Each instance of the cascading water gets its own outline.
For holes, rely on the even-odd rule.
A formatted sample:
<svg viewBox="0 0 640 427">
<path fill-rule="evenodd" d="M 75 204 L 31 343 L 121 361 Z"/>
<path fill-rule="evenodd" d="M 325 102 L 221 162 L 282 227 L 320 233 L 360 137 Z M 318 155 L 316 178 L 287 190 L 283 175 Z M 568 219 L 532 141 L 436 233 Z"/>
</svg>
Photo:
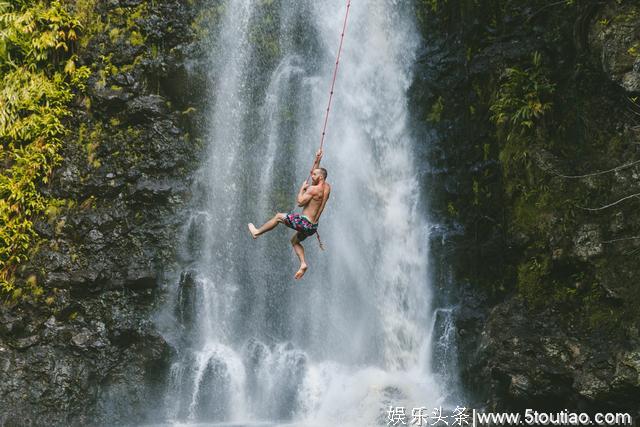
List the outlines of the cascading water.
<svg viewBox="0 0 640 427">
<path fill-rule="evenodd" d="M 171 371 L 164 403 L 167 422 L 251 424 L 261 422 L 327 426 L 386 425 L 385 413 L 390 406 L 431 407 L 442 404 L 444 396 L 432 372 L 431 350 L 432 314 L 427 260 L 428 230 L 412 155 L 414 149 L 408 125 L 407 95 L 418 41 L 408 1 L 380 0 L 353 3 L 326 141 L 325 165 L 333 192 L 319 226 L 328 251 L 320 252 L 314 238 L 304 242 L 310 269 L 300 282 L 293 281 L 298 262 L 288 241 L 293 232 L 282 226 L 254 241 L 246 229 L 247 222 L 261 222 L 294 206 L 295 195 L 310 166 L 318 141 L 345 8 L 344 0 L 274 0 L 268 1 L 230 0 L 210 5 L 219 15 L 211 45 L 211 106 L 208 154 L 193 185 L 193 212 L 184 232 L 183 255 L 184 270 L 167 309 L 175 328 L 169 335 L 179 352 Z"/>
</svg>

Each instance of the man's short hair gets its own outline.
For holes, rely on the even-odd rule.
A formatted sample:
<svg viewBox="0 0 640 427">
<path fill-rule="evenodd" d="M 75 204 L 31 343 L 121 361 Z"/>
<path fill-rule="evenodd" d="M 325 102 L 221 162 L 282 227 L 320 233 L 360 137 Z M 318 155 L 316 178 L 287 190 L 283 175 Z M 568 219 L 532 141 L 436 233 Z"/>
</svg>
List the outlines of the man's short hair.
<svg viewBox="0 0 640 427">
<path fill-rule="evenodd" d="M 322 174 L 324 179 L 326 179 L 328 174 L 326 169 L 321 167 L 322 168 L 317 168 L 321 171 L 321 175 Z"/>
</svg>

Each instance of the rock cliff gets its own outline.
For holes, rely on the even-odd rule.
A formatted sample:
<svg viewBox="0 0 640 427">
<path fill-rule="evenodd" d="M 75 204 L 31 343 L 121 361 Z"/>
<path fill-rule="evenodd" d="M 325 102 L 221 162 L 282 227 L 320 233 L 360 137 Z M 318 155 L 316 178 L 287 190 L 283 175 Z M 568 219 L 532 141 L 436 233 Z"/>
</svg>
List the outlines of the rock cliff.
<svg viewBox="0 0 640 427">
<path fill-rule="evenodd" d="M 422 158 L 431 168 L 425 178 L 433 183 L 432 205 L 435 218 L 441 225 L 433 240 L 437 260 L 436 277 L 443 305 L 456 305 L 461 380 L 471 402 L 491 409 L 618 410 L 638 415 L 640 408 L 640 350 L 638 298 L 638 190 L 639 158 L 638 49 L 640 45 L 640 10 L 636 1 L 610 1 L 594 2 L 495 1 L 483 2 L 445 1 L 417 2 L 417 14 L 425 41 L 413 90 L 416 121 L 428 148 Z"/>
<path fill-rule="evenodd" d="M 62 162 L 43 191 L 46 196 L 64 200 L 66 206 L 50 218 L 40 219 L 35 225 L 41 244 L 16 274 L 18 280 L 36 281 L 47 297 L 32 302 L 27 298 L 0 306 L 0 425 L 84 425 L 134 423 L 148 420 L 144 407 L 157 399 L 173 351 L 153 326 L 152 313 L 161 295 L 157 287 L 165 268 L 176 259 L 174 241 L 181 219 L 181 208 L 189 197 L 190 172 L 195 168 L 202 144 L 200 139 L 206 81 L 203 47 L 197 43 L 200 30 L 197 2 L 117 0 L 105 2 L 81 1 L 70 3 L 70 11 L 81 19 L 83 32 L 79 34 L 77 63 L 92 69 L 84 93 L 78 94 L 70 107 L 72 114 L 65 122 L 69 131 L 62 146 Z"/>
</svg>

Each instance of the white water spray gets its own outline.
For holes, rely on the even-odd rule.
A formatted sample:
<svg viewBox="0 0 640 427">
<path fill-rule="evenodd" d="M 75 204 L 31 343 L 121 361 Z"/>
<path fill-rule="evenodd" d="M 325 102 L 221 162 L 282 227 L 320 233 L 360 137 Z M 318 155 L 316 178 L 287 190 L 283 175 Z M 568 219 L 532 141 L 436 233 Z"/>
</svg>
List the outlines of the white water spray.
<svg viewBox="0 0 640 427">
<path fill-rule="evenodd" d="M 280 227 L 254 241 L 245 227 L 248 221 L 260 222 L 292 208 L 298 186 L 306 176 L 318 144 L 345 7 L 343 0 L 286 0 L 266 2 L 233 0 L 225 1 L 216 42 L 211 53 L 212 102 L 208 154 L 194 184 L 194 214 L 186 226 L 184 246 L 190 260 L 184 271 L 171 310 L 180 326 L 173 339 L 180 353 L 172 368 L 165 400 L 167 421 L 183 423 L 292 423 L 296 425 L 386 425 L 385 411 L 391 406 L 432 407 L 442 404 L 443 394 L 430 368 L 432 311 L 428 270 L 428 228 L 421 203 L 408 120 L 407 98 L 418 41 L 408 3 L 390 0 L 353 2 L 328 130 L 323 164 L 328 170 L 333 192 L 319 226 L 328 251 L 320 252 L 314 238 L 304 242 L 310 269 L 300 282 L 292 280 L 298 264 L 288 240 L 293 231 Z"/>
</svg>

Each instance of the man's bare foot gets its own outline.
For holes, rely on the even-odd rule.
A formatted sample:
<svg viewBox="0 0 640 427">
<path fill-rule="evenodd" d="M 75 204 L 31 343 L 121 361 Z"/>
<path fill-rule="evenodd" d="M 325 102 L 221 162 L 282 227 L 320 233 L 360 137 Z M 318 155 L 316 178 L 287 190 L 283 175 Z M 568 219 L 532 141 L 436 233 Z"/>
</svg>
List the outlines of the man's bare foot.
<svg viewBox="0 0 640 427">
<path fill-rule="evenodd" d="M 308 267 L 306 263 L 302 263 L 299 269 L 295 274 L 295 279 L 297 280 L 303 277 Z"/>
<path fill-rule="evenodd" d="M 258 235 L 258 230 L 254 225 L 253 223 L 249 223 L 248 226 L 250 232 L 253 238 L 253 239 L 257 239 Z"/>
</svg>

